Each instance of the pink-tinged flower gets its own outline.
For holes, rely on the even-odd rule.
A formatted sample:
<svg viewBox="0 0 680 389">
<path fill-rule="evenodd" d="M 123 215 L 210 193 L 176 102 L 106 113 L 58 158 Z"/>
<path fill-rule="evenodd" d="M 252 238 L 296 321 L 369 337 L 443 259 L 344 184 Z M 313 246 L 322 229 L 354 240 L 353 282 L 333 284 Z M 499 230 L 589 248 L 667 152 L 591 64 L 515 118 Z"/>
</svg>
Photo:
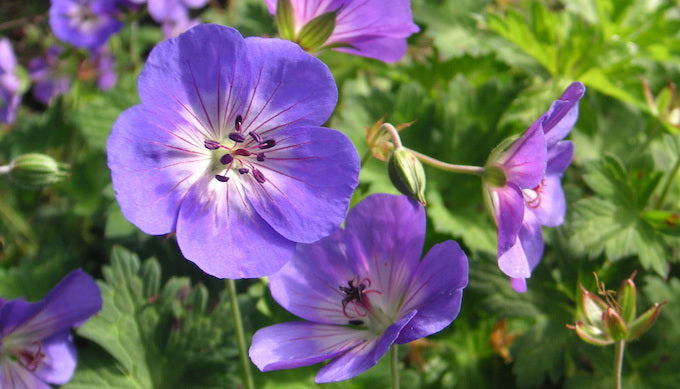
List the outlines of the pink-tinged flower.
<svg viewBox="0 0 680 389">
<path fill-rule="evenodd" d="M 487 163 L 487 172 L 484 182 L 488 201 L 498 228 L 498 261 L 500 269 L 511 278 L 512 287 L 519 292 L 526 291 L 526 278 L 530 278 L 531 272 L 540 261 L 544 247 L 541 226 L 557 226 L 563 223 L 566 209 L 565 197 L 561 185 L 561 177 L 571 161 L 573 154 L 573 143 L 562 140 L 572 129 L 578 117 L 578 103 L 585 91 L 583 84 L 576 82 L 571 84 L 559 99 L 518 139 L 506 150 L 501 147 L 493 152 Z"/>
<path fill-rule="evenodd" d="M 99 289 L 92 278 L 80 270 L 76 270 L 67 275 L 44 299 L 35 303 L 29 303 L 22 299 L 10 300 L 0 300 L 0 387 L 8 389 L 49 389 L 48 383 L 62 385 L 70 380 L 76 367 L 76 351 L 71 333 L 71 328 L 79 325 L 101 309 L 102 302 Z"/>
<path fill-rule="evenodd" d="M 15 120 L 16 116 L 16 112 L 19 106 L 21 100 L 21 96 L 19 92 L 19 87 L 20 81 L 16 72 L 17 62 L 11 43 L 6 37 L 0 40 L 0 122 L 8 124 L 12 124 Z"/>
<path fill-rule="evenodd" d="M 315 380 L 320 383 L 349 379 L 373 367 L 393 343 L 402 344 L 436 333 L 449 325 L 460 311 L 463 290 L 468 280 L 468 264 L 466 256 L 455 241 L 447 241 L 434 246 L 420 262 L 425 235 L 425 213 L 421 205 L 405 196 L 375 194 L 362 201 L 349 212 L 344 228 L 313 244 L 300 244 L 293 259 L 269 279 L 271 292 L 275 300 L 289 311 L 305 320 L 278 324 L 261 329 L 254 334 L 249 354 L 253 363 L 263 371 L 293 368 L 310 365 L 331 359 L 318 373 Z"/>
<path fill-rule="evenodd" d="M 77 47 L 93 50 L 100 48 L 108 41 L 109 37 L 117 32 L 123 27 L 123 23 L 119 20 L 118 0 L 51 0 L 49 15 L 50 24 L 55 35 L 60 39 Z"/>
<path fill-rule="evenodd" d="M 183 255 L 209 274 L 223 278 L 261 277 L 274 273 L 292 257 L 297 242 L 312 243 L 332 233 L 343 221 L 351 195 L 358 182 L 359 161 L 355 148 L 347 137 L 338 131 L 321 127 L 333 112 L 337 99 L 337 89 L 327 66 L 291 42 L 276 39 L 244 38 L 234 29 L 216 25 L 199 25 L 176 38 L 161 42 L 151 52 L 138 81 L 141 104 L 124 111 L 115 123 L 107 145 L 108 162 L 117 199 L 125 217 L 147 234 L 159 235 L 174 232 Z"/>
<path fill-rule="evenodd" d="M 325 14 L 336 12 L 334 29 L 328 38 L 314 47 L 306 48 L 315 51 L 325 47 L 352 54 L 376 59 L 386 62 L 395 62 L 401 59 L 405 53 L 407 48 L 406 38 L 420 30 L 413 22 L 409 0 L 391 0 L 388 5 L 384 0 L 284 0 L 289 1 L 293 12 L 293 21 L 292 32 L 294 37 L 298 37 L 301 30 L 311 21 Z M 278 0 L 264 0 L 271 14 L 276 14 Z"/>
</svg>

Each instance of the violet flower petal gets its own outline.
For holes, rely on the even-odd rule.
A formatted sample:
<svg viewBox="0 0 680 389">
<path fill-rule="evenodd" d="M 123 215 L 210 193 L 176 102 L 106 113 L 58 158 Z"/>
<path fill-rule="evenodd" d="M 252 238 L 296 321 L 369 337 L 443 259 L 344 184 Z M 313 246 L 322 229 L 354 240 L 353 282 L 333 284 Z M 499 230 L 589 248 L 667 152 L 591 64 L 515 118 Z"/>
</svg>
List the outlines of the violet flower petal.
<svg viewBox="0 0 680 389">
<path fill-rule="evenodd" d="M 352 193 L 358 182 L 359 160 L 354 147 L 349 138 L 335 130 L 319 127 L 297 127 L 276 131 L 276 146 L 266 150 L 266 161 L 251 163 L 260 170 L 266 179 L 265 183 L 259 184 L 251 177 L 253 184 L 245 187 L 250 202 L 259 215 L 274 229 L 289 240 L 302 243 L 312 243 L 334 231 L 342 223 Z M 264 131 L 262 136 L 266 139 L 268 131 Z"/>
<path fill-rule="evenodd" d="M 571 130 L 578 119 L 579 107 L 579 101 L 583 96 L 585 92 L 585 86 L 579 82 L 573 82 L 565 91 L 558 100 L 555 100 L 549 109 L 539 120 L 543 120 L 543 128 L 545 135 L 545 141 L 548 148 L 550 148 L 565 137 Z"/>
<path fill-rule="evenodd" d="M 355 377 L 377 364 L 378 360 L 386 353 L 395 341 L 401 331 L 418 312 L 412 311 L 390 326 L 376 339 L 367 339 L 365 343 L 361 344 L 332 360 L 320 370 L 315 378 L 315 383 L 324 383 L 340 381 Z"/>
<path fill-rule="evenodd" d="M 573 154 L 573 144 L 568 141 L 561 141 L 549 150 L 547 170 L 537 194 L 540 198 L 534 202 L 528 202 L 528 209 L 534 213 L 537 218 L 539 223 L 543 225 L 553 227 L 561 225 L 564 221 L 566 210 L 566 202 L 561 183 L 561 178 L 563 173 L 571 161 Z"/>
<path fill-rule="evenodd" d="M 270 371 L 280 369 L 294 368 L 311 365 L 334 357 L 365 342 L 367 337 L 373 336 L 367 331 L 345 326 L 330 325 L 308 322 L 290 322 L 276 324 L 259 330 L 254 334 L 251 346 L 249 350 L 249 355 L 253 363 L 262 371 Z"/>
<path fill-rule="evenodd" d="M 547 157 L 547 151 L 542 128 L 540 123 L 534 123 L 525 133 L 522 137 L 515 141 L 512 145 L 499 159 L 496 164 L 502 166 L 505 176 L 506 182 L 511 182 L 521 188 L 532 188 L 538 185 L 545 173 Z"/>
<path fill-rule="evenodd" d="M 226 185 L 210 177 L 206 177 L 191 188 L 182 202 L 176 228 L 179 247 L 186 258 L 195 263 L 204 271 L 216 277 L 236 279 L 241 278 L 251 278 L 273 273 L 280 269 L 294 253 L 296 243 L 286 239 L 271 228 L 250 206 L 244 194 L 237 185 Z M 206 190 L 206 186 L 212 186 L 212 190 Z M 205 193 L 211 193 L 207 199 Z"/>
<path fill-rule="evenodd" d="M 256 132 L 265 139 L 269 133 L 294 124 L 298 126 L 307 125 L 319 126 L 326 122 L 332 113 L 337 102 L 337 88 L 329 69 L 324 63 L 304 52 L 298 45 L 291 42 L 277 39 L 250 37 L 245 40 L 254 78 L 254 84 L 244 112 L 240 114 L 244 117 L 244 132 Z"/>
<path fill-rule="evenodd" d="M 433 246 L 419 265 L 407 290 L 401 310 L 406 311 L 416 310 L 417 314 L 402 330 L 395 343 L 401 344 L 410 342 L 437 332 L 448 326 L 457 316 L 461 307 L 463 288 L 468 284 L 468 264 L 466 256 L 457 243 L 452 241 L 447 241 Z"/>
<path fill-rule="evenodd" d="M 8 358 L 0 358 L 0 388 L 17 389 L 52 389 L 52 388 L 31 372 L 19 364 Z"/>
<path fill-rule="evenodd" d="M 42 344 L 41 351 L 45 356 L 38 368 L 33 373 L 45 382 L 61 385 L 69 381 L 72 377 L 76 367 L 77 357 L 75 348 L 70 330 L 60 333 L 58 333 L 40 343 Z"/>
<path fill-rule="evenodd" d="M 501 255 L 499 255 L 498 262 L 499 268 L 507 275 L 512 278 L 530 278 L 531 272 L 540 261 L 543 253 L 544 244 L 542 234 L 541 226 L 531 212 L 525 212 L 525 216 L 521 227 L 517 237 L 516 243 Z"/>
<path fill-rule="evenodd" d="M 522 193 L 515 185 L 508 183 L 504 188 L 494 188 L 488 192 L 491 199 L 492 212 L 498 228 L 498 255 L 500 256 L 513 245 L 514 245 L 525 213 L 525 203 Z"/>
<path fill-rule="evenodd" d="M 56 286 L 41 301 L 24 306 L 25 311 L 19 315 L 26 320 L 12 328 L 6 327 L 5 336 L 10 334 L 14 337 L 24 337 L 28 339 L 46 339 L 53 335 L 67 330 L 90 317 L 101 309 L 102 302 L 99 290 L 93 279 L 81 270 L 77 270 L 70 273 Z M 13 302 L 9 302 L 6 306 Z"/>
</svg>

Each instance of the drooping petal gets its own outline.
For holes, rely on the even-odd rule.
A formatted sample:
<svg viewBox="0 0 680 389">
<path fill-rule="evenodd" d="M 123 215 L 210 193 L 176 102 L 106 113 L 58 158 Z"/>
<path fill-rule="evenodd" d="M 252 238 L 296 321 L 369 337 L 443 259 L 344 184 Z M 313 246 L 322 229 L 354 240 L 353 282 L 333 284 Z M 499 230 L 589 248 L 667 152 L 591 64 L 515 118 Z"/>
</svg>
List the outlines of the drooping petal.
<svg viewBox="0 0 680 389">
<path fill-rule="evenodd" d="M 207 273 L 219 278 L 229 278 L 233 279 L 259 277 L 270 275 L 280 269 L 293 255 L 295 248 L 295 243 L 284 238 L 270 227 L 249 204 L 238 182 L 220 182 L 211 177 L 205 177 L 190 189 L 182 200 L 177 221 L 177 240 L 183 255 Z"/>
<path fill-rule="evenodd" d="M 510 182 L 522 188 L 532 188 L 538 185 L 545 173 L 547 158 L 547 150 L 541 124 L 537 122 L 532 125 L 518 140 L 514 142 L 506 152 L 501 156 L 497 162 L 502 168 L 505 174 L 506 182 Z"/>
<path fill-rule="evenodd" d="M 498 228 L 498 255 L 500 256 L 515 244 L 516 240 L 525 212 L 524 198 L 520 190 L 510 182 L 504 187 L 487 189 L 494 218 Z"/>
<path fill-rule="evenodd" d="M 359 159 L 354 147 L 350 140 L 340 132 L 322 127 L 297 127 L 276 131 L 276 146 L 266 150 L 266 160 L 259 162 L 252 162 L 264 175 L 266 182 L 261 183 L 249 175 L 249 184 L 244 186 L 254 209 L 275 230 L 288 239 L 296 242 L 310 243 L 330 234 L 342 223 L 348 208 L 351 195 L 358 183 Z"/>
<path fill-rule="evenodd" d="M 450 324 L 457 316 L 461 308 L 462 292 L 468 281 L 468 263 L 467 258 L 456 242 L 446 241 L 434 246 L 428 253 L 419 265 L 406 292 L 401 310 L 405 312 L 416 310 L 417 314 L 402 330 L 395 343 L 403 344 L 436 333 Z"/>
<path fill-rule="evenodd" d="M 331 325 L 308 322 L 289 322 L 272 325 L 259 330 L 254 334 L 249 353 L 251 361 L 262 371 L 268 371 L 306 366 L 314 364 L 334 357 L 353 348 L 372 343 L 372 337 L 376 337 L 367 331 L 345 326 Z"/>
<path fill-rule="evenodd" d="M 251 37 L 245 40 L 252 69 L 253 85 L 242 115 L 244 120 L 243 125 L 245 132 L 255 131 L 265 139 L 276 131 L 294 124 L 298 126 L 310 125 L 319 126 L 326 122 L 332 113 L 337 103 L 337 88 L 328 67 L 318 59 L 305 53 L 298 45 L 288 41 L 278 39 Z"/>
<path fill-rule="evenodd" d="M 123 112 L 115 123 L 107 144 L 108 165 L 111 171 L 114 190 L 123 215 L 130 221 L 146 233 L 156 235 L 164 234 L 175 230 L 179 205 L 186 196 L 188 192 L 205 173 L 210 164 L 210 156 L 192 125 L 177 115 L 167 115 L 139 104 Z"/>
<path fill-rule="evenodd" d="M 76 351 L 70 331 L 66 331 L 55 335 L 41 342 L 41 352 L 45 355 L 34 374 L 39 377 L 45 382 L 56 384 L 63 384 L 69 381 L 73 375 L 76 367 L 77 357 Z"/>
<path fill-rule="evenodd" d="M 40 378 L 11 359 L 4 357 L 0 359 L 0 387 L 10 389 L 51 389 L 50 386 L 41 381 Z"/>
<path fill-rule="evenodd" d="M 237 30 L 209 24 L 195 27 L 176 38 L 161 42 L 151 51 L 138 81 L 139 94 L 142 103 L 159 110 L 172 117 L 181 116 L 195 128 L 194 132 L 204 136 L 204 139 L 225 139 L 227 133 L 233 130 L 237 115 L 242 115 L 251 80 L 249 57 L 244 41 Z"/>
<path fill-rule="evenodd" d="M 333 234 L 312 244 L 299 244 L 293 258 L 279 271 L 269 278 L 269 286 L 273 297 L 280 305 L 290 312 L 302 318 L 313 322 L 344 325 L 348 324 L 348 318 L 343 314 L 342 305 L 344 294 L 339 287 L 347 286 L 347 282 L 359 274 L 357 265 L 348 255 L 345 242 L 346 230 L 338 229 Z"/>
<path fill-rule="evenodd" d="M 382 335 L 376 339 L 370 339 L 364 343 L 360 344 L 334 359 L 321 369 L 315 378 L 315 383 L 322 383 L 333 382 L 348 379 L 357 376 L 375 365 L 378 361 L 389 349 L 395 341 L 401 331 L 417 313 L 416 310 L 408 313 L 386 329 Z"/>
<path fill-rule="evenodd" d="M 39 341 L 50 337 L 55 334 L 62 333 L 79 324 L 100 310 L 102 303 L 99 289 L 93 279 L 81 270 L 76 270 L 70 273 L 39 302 L 23 306 L 27 311 L 20 313 L 23 320 L 12 328 L 6 328 L 4 335 L 27 340 Z M 3 308 L 14 302 L 10 301 Z"/>
<path fill-rule="evenodd" d="M 577 120 L 579 111 L 579 101 L 583 96 L 585 92 L 585 86 L 579 82 L 574 82 L 569 86 L 558 100 L 554 101 L 550 108 L 539 120 L 543 120 L 543 130 L 545 134 L 545 141 L 548 148 L 550 148 L 565 137 L 570 132 Z"/>
<path fill-rule="evenodd" d="M 512 278 L 529 278 L 534 267 L 539 263 L 543 253 L 544 244 L 540 225 L 531 212 L 525 212 L 525 217 L 519 232 L 516 243 L 501 255 L 499 255 L 498 262 L 499 268 L 507 275 Z"/>
</svg>

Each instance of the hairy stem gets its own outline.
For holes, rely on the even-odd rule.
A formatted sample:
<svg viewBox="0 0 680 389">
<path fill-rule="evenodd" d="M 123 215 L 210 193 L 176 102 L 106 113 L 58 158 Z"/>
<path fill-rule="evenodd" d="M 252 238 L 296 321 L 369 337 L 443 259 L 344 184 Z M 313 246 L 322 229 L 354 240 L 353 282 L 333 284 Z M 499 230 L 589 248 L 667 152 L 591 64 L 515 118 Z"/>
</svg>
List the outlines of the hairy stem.
<svg viewBox="0 0 680 389">
<path fill-rule="evenodd" d="M 390 353 L 390 361 L 391 383 L 391 389 L 399 389 L 399 381 L 398 358 L 398 348 L 396 344 L 393 344 L 390 348 L 389 355 Z"/>
<path fill-rule="evenodd" d="M 625 340 L 620 341 L 616 342 L 615 353 L 614 378 L 615 385 L 615 389 L 622 389 L 622 377 L 623 359 L 625 344 Z"/>
</svg>

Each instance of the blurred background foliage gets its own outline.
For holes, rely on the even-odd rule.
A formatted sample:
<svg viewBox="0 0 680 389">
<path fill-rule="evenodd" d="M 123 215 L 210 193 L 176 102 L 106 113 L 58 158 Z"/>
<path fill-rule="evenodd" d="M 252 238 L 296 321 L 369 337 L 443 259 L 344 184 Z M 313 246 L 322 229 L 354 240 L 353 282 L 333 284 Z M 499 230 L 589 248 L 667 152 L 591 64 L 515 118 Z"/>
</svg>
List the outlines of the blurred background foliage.
<svg viewBox="0 0 680 389">
<path fill-rule="evenodd" d="M 396 65 L 329 51 L 319 56 L 334 72 L 340 93 L 338 108 L 328 124 L 351 137 L 360 155 L 366 154 L 365 129 L 381 118 L 394 124 L 413 123 L 400 133 L 405 146 L 450 163 L 483 165 L 492 148 L 506 137 L 525 130 L 573 80 L 583 82 L 588 90 L 580 105 L 580 117 L 569 138 L 577 145 L 574 160 L 563 179 L 568 202 L 567 222 L 561 227 L 545 230 L 546 252 L 529 283 L 527 294 L 516 294 L 495 264 L 496 230 L 484 207 L 480 179 L 427 168 L 428 247 L 449 238 L 459 241 L 470 257 L 470 283 L 464 294 L 462 312 L 452 325 L 436 335 L 399 348 L 403 388 L 599 388 L 612 386 L 613 348 L 588 346 L 564 326 L 581 318 L 579 283 L 595 291 L 594 273 L 613 290 L 635 270 L 641 310 L 656 302 L 668 301 L 652 331 L 628 346 L 624 362 L 624 388 L 672 388 L 680 381 L 680 278 L 678 259 L 680 247 L 680 102 L 674 85 L 680 80 L 680 3 L 675 0 L 412 0 L 414 18 L 422 31 L 409 39 L 409 54 Z M 22 89 L 26 92 L 15 125 L 0 125 L 0 164 L 21 154 L 41 151 L 70 166 L 69 179 L 46 188 L 27 190 L 0 179 L 0 297 L 39 299 L 69 271 L 80 266 L 99 280 L 105 301 L 103 311 L 79 330 L 80 364 L 75 377 L 65 388 L 201 388 L 238 387 L 241 379 L 223 281 L 207 276 L 181 257 L 172 237 L 147 237 L 124 219 L 115 200 L 106 163 L 105 141 L 119 112 L 138 102 L 136 80 L 147 52 L 163 37 L 158 27 L 142 12 L 108 43 L 116 59 L 117 86 L 101 92 L 84 69 L 88 54 L 57 41 L 47 23 L 48 2 L 4 0 L 0 6 L 0 35 L 10 38 L 23 68 Z M 245 35 L 275 35 L 275 26 L 262 0 L 214 1 L 194 14 L 203 21 L 234 26 Z M 61 66 L 72 78 L 72 91 L 44 105 L 32 98 L 25 68 L 28 61 L 54 43 L 62 45 Z M 262 327 L 294 318 L 274 303 L 263 280 L 242 280 L 238 284 L 248 334 Z M 255 375 L 258 388 L 311 388 L 318 365 L 313 367 Z M 374 192 L 397 193 L 388 180 L 385 163 L 372 158 L 364 167 L 353 203 Z M 325 385 L 329 388 L 381 388 L 388 379 L 386 360 L 351 381 Z"/>
</svg>

